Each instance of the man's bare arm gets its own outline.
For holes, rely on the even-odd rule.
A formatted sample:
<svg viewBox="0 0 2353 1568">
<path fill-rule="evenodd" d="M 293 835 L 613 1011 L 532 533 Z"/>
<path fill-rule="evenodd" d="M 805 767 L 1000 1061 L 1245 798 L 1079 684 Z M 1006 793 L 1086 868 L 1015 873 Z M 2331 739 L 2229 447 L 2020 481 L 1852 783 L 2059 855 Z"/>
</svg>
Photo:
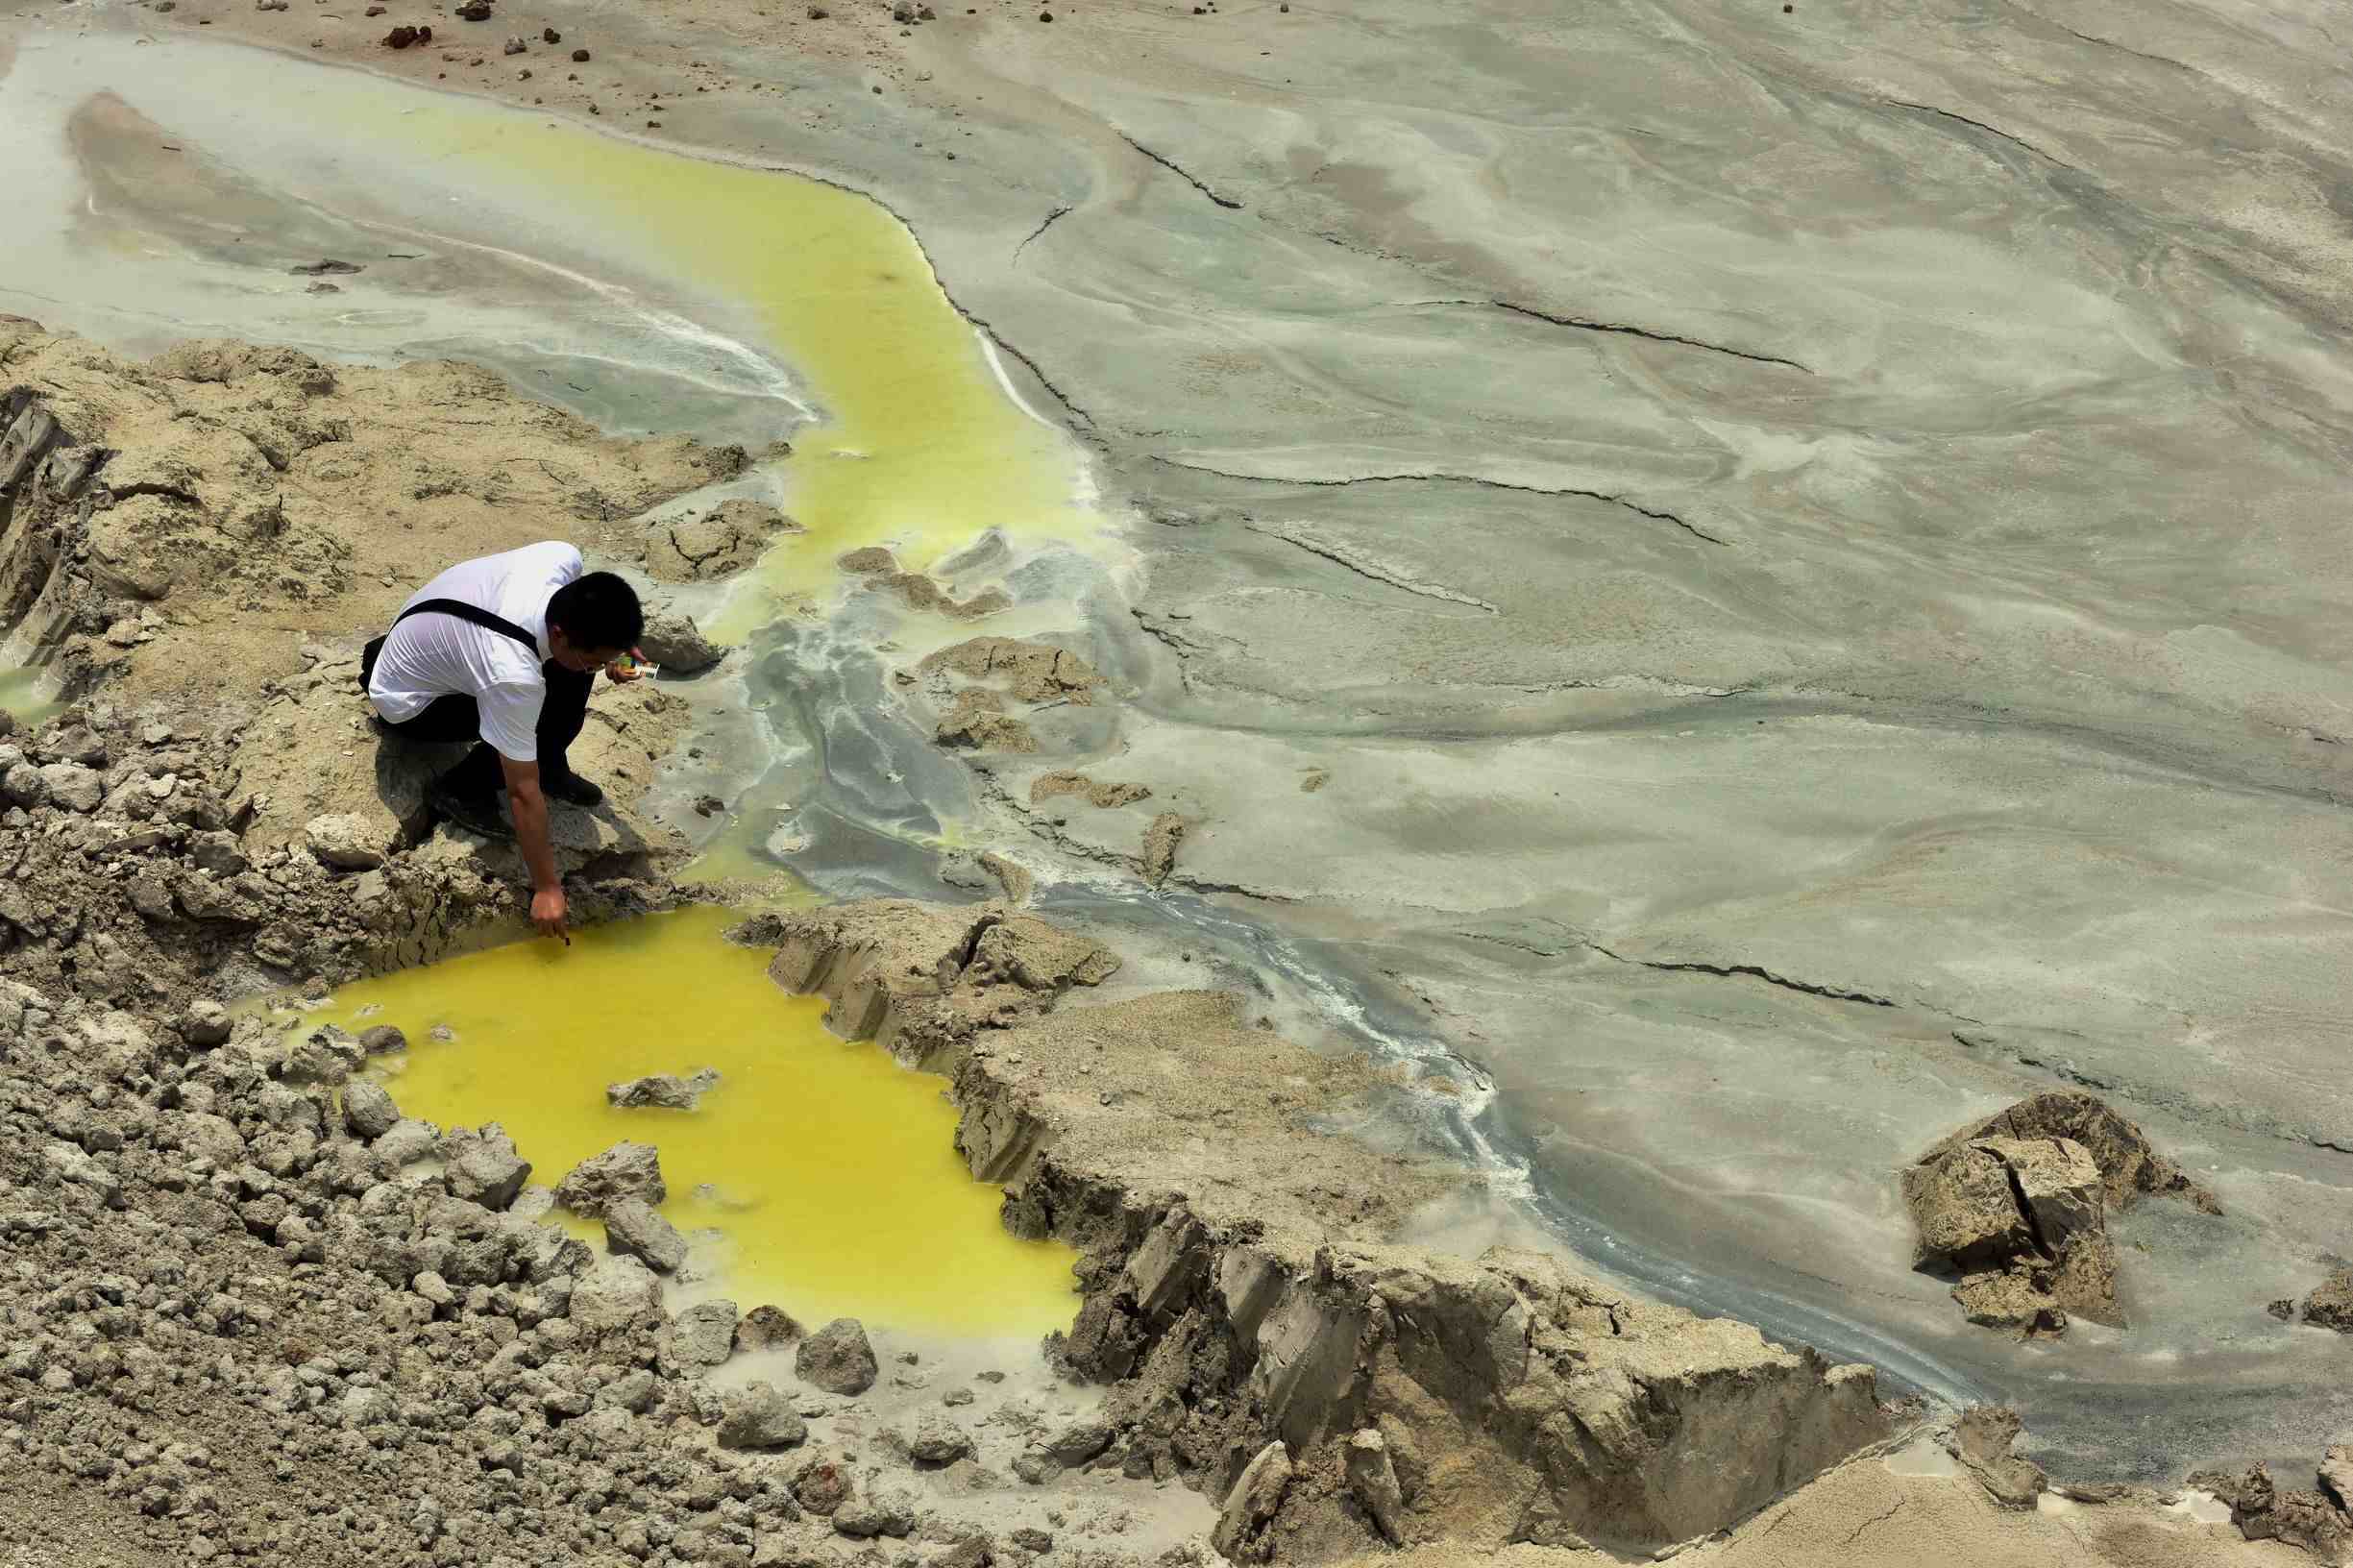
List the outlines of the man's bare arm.
<svg viewBox="0 0 2353 1568">
<path fill-rule="evenodd" d="M 509 807 L 520 847 L 532 883 L 531 919 L 544 934 L 564 937 L 567 903 L 555 864 L 549 827 L 548 806 L 540 784 L 540 772 L 537 762 L 518 762 L 502 755 L 500 759 L 508 794 Z"/>
</svg>

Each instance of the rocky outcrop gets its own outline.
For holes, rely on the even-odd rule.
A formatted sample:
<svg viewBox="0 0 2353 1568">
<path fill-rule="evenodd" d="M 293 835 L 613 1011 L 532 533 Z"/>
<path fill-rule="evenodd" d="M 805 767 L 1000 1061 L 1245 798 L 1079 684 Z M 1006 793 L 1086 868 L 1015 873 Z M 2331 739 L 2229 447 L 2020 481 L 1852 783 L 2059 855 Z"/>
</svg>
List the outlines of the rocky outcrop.
<svg viewBox="0 0 2353 1568">
<path fill-rule="evenodd" d="M 2306 1323 L 2330 1329 L 2341 1334 L 2353 1334 L 2353 1269 L 2341 1265 L 2332 1270 L 2328 1277 L 2306 1297 L 2302 1304 L 2302 1318 Z"/>
<path fill-rule="evenodd" d="M 1973 1476 L 1995 1501 L 2005 1507 L 2033 1508 L 2048 1483 L 2042 1468 L 2011 1452 L 2022 1430 L 2019 1414 L 2009 1408 L 1978 1406 L 1966 1410 L 1958 1420 L 1946 1447 L 1962 1468 Z"/>
<path fill-rule="evenodd" d="M 644 527 L 638 559 L 652 577 L 673 583 L 724 578 L 752 565 L 777 536 L 803 530 L 772 504 L 738 497 L 722 502 L 708 511 L 652 521 Z"/>
<path fill-rule="evenodd" d="M 1887 1432 L 1869 1370 L 1770 1344 L 1752 1328 L 1645 1302 L 1583 1277 L 1561 1257 L 1507 1249 L 1458 1259 L 1390 1242 L 1407 1214 L 1456 1183 L 1451 1172 L 1330 1136 L 1315 1121 L 1348 1100 L 1388 1091 L 1365 1061 L 1323 1057 L 1249 1026 L 1227 995 L 1178 992 L 1055 1011 L 1066 991 L 1106 978 L 1116 961 L 1095 943 L 1005 911 L 877 901 L 754 921 L 738 936 L 779 946 L 771 973 L 790 989 L 824 993 L 834 1026 L 950 1076 L 962 1116 L 957 1142 L 975 1174 L 1006 1188 L 1008 1225 L 1081 1246 L 1085 1306 L 1055 1352 L 1073 1373 L 1108 1384 L 1113 1441 L 1095 1463 L 1190 1482 L 1228 1502 L 1220 1535 L 1245 1556 L 1328 1556 L 1393 1540 L 1659 1546 L 1728 1525 Z M 1022 1474 L 1047 1476 L 1063 1462 L 1042 1447 Z"/>
<path fill-rule="evenodd" d="M 2139 1128 L 2086 1092 L 2058 1091 L 2037 1095 L 1939 1142 L 1902 1174 L 1902 1191 L 1917 1229 L 1915 1265 L 1959 1273 L 1952 1294 L 1970 1322 L 2034 1337 L 2063 1335 L 2071 1314 L 2115 1327 L 2126 1321 L 2117 1299 L 2117 1258 L 2106 1229 L 2106 1214 L 2149 1191 L 2180 1196 L 2216 1213 L 2215 1199 L 2151 1148 Z"/>
<path fill-rule="evenodd" d="M 2347 1483 L 2353 1483 L 2353 1448 L 2340 1445 L 2329 1448 L 2317 1474 L 2315 1488 L 2281 1488 L 2275 1484 L 2266 1465 L 2258 1463 L 2238 1474 L 2207 1472 L 2190 1476 L 2190 1484 L 2207 1489 L 2230 1507 L 2232 1522 L 2247 1540 L 2274 1539 L 2304 1549 L 2334 1568 L 2353 1562 L 2353 1512 L 2348 1512 Z"/>
</svg>

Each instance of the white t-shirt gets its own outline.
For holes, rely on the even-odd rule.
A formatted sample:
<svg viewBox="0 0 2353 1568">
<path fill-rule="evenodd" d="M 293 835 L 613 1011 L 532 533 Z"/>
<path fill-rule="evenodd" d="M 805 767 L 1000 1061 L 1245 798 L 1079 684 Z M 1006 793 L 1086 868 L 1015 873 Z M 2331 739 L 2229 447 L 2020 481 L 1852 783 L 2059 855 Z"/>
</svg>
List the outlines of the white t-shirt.
<svg viewBox="0 0 2353 1568">
<path fill-rule="evenodd" d="M 551 656 L 546 623 L 548 602 L 557 589 L 582 576 L 585 564 L 577 548 L 554 540 L 460 563 L 433 577 L 403 606 L 433 599 L 456 600 L 492 612 L 534 636 L 536 654 L 510 636 L 446 614 L 425 613 L 396 623 L 381 649 L 367 691 L 372 703 L 386 722 L 396 723 L 414 718 L 438 696 L 459 694 L 475 697 L 480 712 L 480 737 L 502 755 L 516 762 L 537 761 L 536 727 L 547 693 L 541 666 Z"/>
</svg>

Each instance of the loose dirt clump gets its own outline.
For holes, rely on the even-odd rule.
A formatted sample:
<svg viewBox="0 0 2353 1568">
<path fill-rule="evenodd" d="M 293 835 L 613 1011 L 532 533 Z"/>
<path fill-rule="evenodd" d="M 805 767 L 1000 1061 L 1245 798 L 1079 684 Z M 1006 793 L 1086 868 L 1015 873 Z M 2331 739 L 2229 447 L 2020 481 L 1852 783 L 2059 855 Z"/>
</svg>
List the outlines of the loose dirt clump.
<svg viewBox="0 0 2353 1568">
<path fill-rule="evenodd" d="M 2219 1212 L 2213 1197 L 2152 1149 L 2139 1128 L 2086 1092 L 2056 1091 L 2033 1096 L 1977 1126 L 1948 1137 L 1902 1174 L 1902 1189 L 1917 1228 L 1916 1265 L 1956 1270 L 1962 1275 L 1952 1293 L 1969 1321 L 2035 1337 L 2064 1335 L 2071 1314 L 2117 1327 L 2125 1321 L 2116 1294 L 2117 1261 L 2105 1215 L 2148 1191 L 2183 1196 L 2208 1212 Z"/>
</svg>

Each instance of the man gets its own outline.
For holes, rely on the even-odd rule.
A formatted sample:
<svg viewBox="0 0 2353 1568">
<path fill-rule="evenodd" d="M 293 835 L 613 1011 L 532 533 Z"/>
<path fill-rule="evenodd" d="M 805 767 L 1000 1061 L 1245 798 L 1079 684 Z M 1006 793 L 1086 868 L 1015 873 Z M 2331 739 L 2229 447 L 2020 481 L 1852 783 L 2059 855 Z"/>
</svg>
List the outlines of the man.
<svg viewBox="0 0 2353 1568">
<path fill-rule="evenodd" d="M 596 670 L 602 665 L 616 682 L 637 678 L 637 670 L 621 662 L 642 635 L 643 610 L 629 583 L 609 572 L 587 573 L 577 549 L 551 541 L 460 563 L 435 576 L 408 600 L 387 634 L 368 645 L 361 684 L 388 733 L 425 742 L 478 741 L 463 760 L 427 788 L 426 801 L 438 815 L 478 835 L 503 838 L 496 792 L 504 787 L 516 839 L 532 882 L 531 919 L 544 933 L 562 937 L 567 910 L 548 828 L 549 796 L 587 808 L 602 800 L 601 787 L 571 771 L 566 752 L 583 725 Z"/>
</svg>

